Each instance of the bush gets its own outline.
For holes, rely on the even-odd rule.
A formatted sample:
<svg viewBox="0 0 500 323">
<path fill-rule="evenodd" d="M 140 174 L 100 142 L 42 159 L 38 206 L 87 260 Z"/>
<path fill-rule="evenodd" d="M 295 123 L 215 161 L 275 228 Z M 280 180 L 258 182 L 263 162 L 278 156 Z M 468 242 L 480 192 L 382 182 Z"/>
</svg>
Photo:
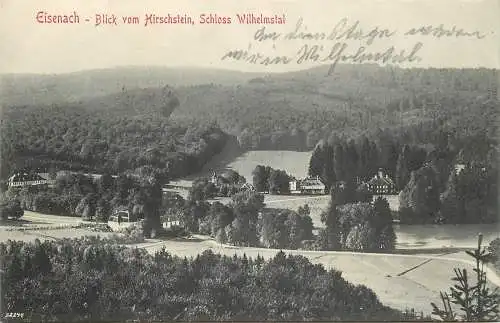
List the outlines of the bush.
<svg viewBox="0 0 500 323">
<path fill-rule="evenodd" d="M 4 202 L 0 205 L 0 217 L 2 220 L 6 220 L 9 218 L 16 219 L 16 220 L 23 216 L 24 215 L 24 211 L 21 207 L 21 202 L 17 199 L 11 199 L 11 200 Z"/>
<path fill-rule="evenodd" d="M 500 272 L 500 238 L 496 238 L 495 240 L 491 241 L 490 246 L 489 244 L 488 250 L 491 254 L 492 258 L 492 264 L 494 268 L 497 272 Z"/>
<path fill-rule="evenodd" d="M 184 237 L 190 234 L 182 227 L 180 226 L 171 226 L 170 228 L 164 229 L 158 231 L 157 237 L 168 238 Z"/>
</svg>

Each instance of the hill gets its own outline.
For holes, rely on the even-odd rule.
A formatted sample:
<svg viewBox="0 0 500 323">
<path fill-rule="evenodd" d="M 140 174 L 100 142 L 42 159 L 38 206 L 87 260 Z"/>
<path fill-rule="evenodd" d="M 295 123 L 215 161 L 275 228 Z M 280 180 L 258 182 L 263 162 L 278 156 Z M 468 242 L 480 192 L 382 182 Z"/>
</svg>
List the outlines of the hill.
<svg viewBox="0 0 500 323">
<path fill-rule="evenodd" d="M 213 69 L 191 68 L 145 67 L 120 67 L 118 68 L 100 69 L 61 74 L 6 74 L 0 75 L 0 80 L 3 104 L 20 106 L 25 105 L 43 104 L 42 105 L 83 100 L 99 96 L 104 96 L 120 92 L 124 89 L 132 89 L 155 88 L 167 86 L 177 86 L 203 84 L 218 84 L 229 85 L 247 81 L 258 74 Z"/>
<path fill-rule="evenodd" d="M 120 109 L 120 113 L 135 115 L 148 101 L 148 95 L 140 95 L 140 91 L 159 91 L 166 87 L 174 89 L 180 102 L 180 108 L 175 110 L 171 116 L 172 121 L 187 123 L 195 122 L 216 123 L 226 132 L 237 136 L 241 147 L 245 149 L 280 150 L 284 149 L 306 151 L 312 149 L 319 139 L 330 139 L 338 135 L 357 135 L 364 132 L 390 127 L 403 127 L 431 123 L 439 118 L 464 131 L 492 128 L 492 115 L 498 106 L 496 71 L 488 69 L 405 69 L 388 66 L 343 64 L 337 67 L 333 75 L 327 76 L 328 65 L 296 72 L 265 74 L 208 69 L 152 67 L 129 67 L 87 71 L 57 75 L 2 75 L 2 98 L 4 106 L 11 107 L 48 105 L 71 106 L 76 102 L 85 109 Z M 127 108 L 127 101 L 116 97 L 125 92 L 129 96 L 142 97 Z"/>
<path fill-rule="evenodd" d="M 361 134 L 372 136 L 382 129 L 390 129 L 392 137 L 406 143 L 433 143 L 436 133 L 445 129 L 458 138 L 480 134 L 484 137 L 495 138 L 495 119 L 498 108 L 496 71 L 484 69 L 405 69 L 372 65 L 339 65 L 333 75 L 327 76 L 328 65 L 296 72 L 272 74 L 258 74 L 205 69 L 187 69 L 155 67 L 131 67 L 88 71 L 58 75 L 2 75 L 2 150 L 17 158 L 20 154 L 31 156 L 55 156 L 72 162 L 88 155 L 86 146 L 91 142 L 94 155 L 101 155 L 109 166 L 113 162 L 127 168 L 127 160 L 143 154 L 143 150 L 151 149 L 177 151 L 172 145 L 184 146 L 183 150 L 199 151 L 204 149 L 205 142 L 196 140 L 196 147 L 191 144 L 193 131 L 198 139 L 201 131 L 195 130 L 210 125 L 236 137 L 240 150 L 278 150 L 311 151 L 319 140 L 335 141 L 339 136 L 355 138 Z M 127 152 L 132 156 L 118 160 L 114 152 L 129 150 L 122 144 L 133 138 L 135 150 Z M 192 128 L 177 138 L 178 143 L 167 143 L 162 136 L 179 136 L 175 127 Z M 119 143 L 121 147 L 115 147 L 110 155 L 107 150 L 110 142 Z"/>
</svg>

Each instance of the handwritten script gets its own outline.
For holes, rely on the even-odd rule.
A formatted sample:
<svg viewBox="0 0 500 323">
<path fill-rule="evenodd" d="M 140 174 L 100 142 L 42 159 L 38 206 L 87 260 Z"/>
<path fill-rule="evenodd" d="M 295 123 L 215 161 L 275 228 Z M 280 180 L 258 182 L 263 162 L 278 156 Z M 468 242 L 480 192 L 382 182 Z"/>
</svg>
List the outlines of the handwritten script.
<svg viewBox="0 0 500 323">
<path fill-rule="evenodd" d="M 386 44 L 398 34 L 406 38 L 417 37 L 431 37 L 436 39 L 447 38 L 457 38 L 482 39 L 487 36 L 479 31 L 468 31 L 455 26 L 447 27 L 441 24 L 436 26 L 432 25 L 413 27 L 401 33 L 397 30 L 379 27 L 363 28 L 359 20 L 350 22 L 346 17 L 337 22 L 330 31 L 310 32 L 301 17 L 295 25 L 293 29 L 287 32 L 279 32 L 270 30 L 268 26 L 262 26 L 254 32 L 252 41 L 246 49 L 233 49 L 224 53 L 220 60 L 232 60 L 252 64 L 268 65 L 313 63 L 330 64 L 329 75 L 333 73 L 338 62 L 355 63 L 365 63 L 363 62 L 398 64 L 417 62 L 423 61 L 420 52 L 424 45 L 423 41 L 416 41 L 406 49 Z M 260 51 L 253 49 L 259 45 L 272 42 L 273 49 L 276 53 L 276 44 L 283 43 L 289 43 L 297 47 L 291 54 L 269 55 L 269 51 Z M 374 45 L 378 45 L 378 49 L 373 49 Z"/>
</svg>

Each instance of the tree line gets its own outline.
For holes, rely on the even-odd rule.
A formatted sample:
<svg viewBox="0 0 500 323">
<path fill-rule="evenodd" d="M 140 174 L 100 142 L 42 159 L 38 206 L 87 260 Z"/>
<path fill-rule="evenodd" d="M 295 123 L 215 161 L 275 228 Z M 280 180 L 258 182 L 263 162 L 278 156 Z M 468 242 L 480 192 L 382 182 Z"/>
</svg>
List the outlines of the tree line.
<svg viewBox="0 0 500 323">
<path fill-rule="evenodd" d="M 0 252 L 4 273 L 4 304 L 6 312 L 24 313 L 25 317 L 35 321 L 58 320 L 68 321 L 148 320 L 181 320 L 185 321 L 216 320 L 275 320 L 279 321 L 302 320 L 402 320 L 402 313 L 382 305 L 373 291 L 362 285 L 354 286 L 343 279 L 340 272 L 333 270 L 328 271 L 320 265 L 313 265 L 303 256 L 288 256 L 281 252 L 270 259 L 217 255 L 208 250 L 193 258 L 178 258 L 163 250 L 151 255 L 144 250 L 128 248 L 107 243 L 103 238 L 87 237 L 80 239 L 27 243 L 18 241 L 10 241 L 0 244 Z"/>
<path fill-rule="evenodd" d="M 498 171 L 495 141 L 488 139 L 484 133 L 466 137 L 457 137 L 455 132 L 438 130 L 435 137 L 426 141 L 422 139 L 417 143 L 409 144 L 404 142 L 404 137 L 393 137 L 390 131 L 382 131 L 370 139 L 365 136 L 353 139 L 337 138 L 331 143 L 320 142 L 313 151 L 309 165 L 309 174 L 320 177 L 328 188 L 339 182 L 347 182 L 351 187 L 367 181 L 381 168 L 393 179 L 400 194 L 400 219 L 402 223 L 487 223 L 496 221 L 497 199 L 497 177 Z M 352 190 L 352 194 L 360 194 L 356 190 Z M 358 190 L 364 190 L 363 186 L 358 186 Z"/>
<path fill-rule="evenodd" d="M 320 229 L 318 234 L 313 234 L 314 228 L 308 204 L 301 206 L 297 211 L 286 209 L 266 208 L 263 194 L 256 191 L 241 191 L 231 196 L 231 200 L 227 205 L 217 201 L 210 203 L 205 199 L 206 195 L 198 193 L 199 189 L 192 190 L 186 200 L 175 194 L 170 199 L 176 207 L 176 211 L 170 211 L 174 218 L 179 219 L 184 226 L 191 232 L 204 234 L 212 236 L 217 242 L 241 246 L 251 246 L 272 248 L 328 250 L 385 251 L 394 250 L 396 238 L 392 225 L 392 215 L 387 200 L 379 197 L 373 205 L 369 203 L 371 199 L 371 195 L 356 191 L 356 187 L 348 184 L 337 186 L 331 191 L 332 203 L 329 209 L 320 216 L 327 229 Z M 266 167 L 261 166 L 255 169 L 265 171 Z"/>
<path fill-rule="evenodd" d="M 11 189 L 3 194 L 5 198 L 19 204 L 22 209 L 49 214 L 80 217 L 86 220 L 95 220 L 101 222 L 107 222 L 109 217 L 115 212 L 121 210 L 128 211 L 133 218 L 144 220 L 145 231 L 146 235 L 150 235 L 152 231 L 157 231 L 161 227 L 160 218 L 165 211 L 163 207 L 162 187 L 168 180 L 168 175 L 161 171 L 150 166 L 144 166 L 135 170 L 124 173 L 114 179 L 109 173 L 96 178 L 79 173 L 64 171 L 56 175 L 54 187 L 50 188 L 24 187 L 20 189 Z"/>
<path fill-rule="evenodd" d="M 47 172 L 52 169 L 117 174 L 147 165 L 169 172 L 170 176 L 181 177 L 200 170 L 202 166 L 223 148 L 228 137 L 213 123 L 194 122 L 181 126 L 169 120 L 170 113 L 164 114 L 162 109 L 172 109 L 171 105 L 178 105 L 178 100 L 173 94 L 164 99 L 162 105 L 150 98 L 147 94 L 134 94 L 135 100 L 123 100 L 124 93 L 115 100 L 114 105 L 107 110 L 98 106 L 91 109 L 85 107 L 60 104 L 49 106 L 7 107 L 3 113 L 0 130 L 1 136 L 1 179 L 5 181 L 8 176 L 17 171 L 30 171 Z M 139 102 L 151 110 L 146 109 L 138 115 Z M 157 112 L 152 111 L 147 102 L 158 105 Z"/>
<path fill-rule="evenodd" d="M 349 185 L 335 186 L 331 193 L 331 199 L 329 207 L 321 215 L 321 220 L 325 227 L 320 229 L 315 243 L 317 248 L 324 250 L 351 250 L 372 252 L 376 251 L 389 252 L 395 249 L 396 241 L 396 236 L 392 225 L 393 221 L 392 214 L 386 199 L 382 197 L 378 197 L 372 204 L 370 196 L 353 194 L 354 190 Z"/>
<path fill-rule="evenodd" d="M 251 246 L 273 248 L 298 249 L 303 246 L 303 241 L 313 239 L 313 229 L 312 220 L 309 215 L 309 211 L 296 212 L 292 210 L 282 209 L 270 209 L 265 207 L 263 194 L 246 189 L 231 196 L 231 201 L 226 204 L 216 201 L 210 203 L 200 194 L 190 194 L 186 200 L 177 195 L 169 200 L 181 201 L 177 204 L 177 211 L 173 211 L 173 217 L 179 219 L 184 226 L 193 233 L 199 233 L 212 236 L 217 242 L 241 246 Z"/>
<path fill-rule="evenodd" d="M 254 188 L 259 192 L 267 192 L 273 194 L 286 194 L 290 192 L 289 182 L 294 179 L 294 177 L 286 173 L 286 171 L 279 169 L 275 169 L 269 166 L 257 165 L 252 172 L 252 177 Z"/>
<path fill-rule="evenodd" d="M 345 66 L 335 72 L 331 78 L 323 78 L 327 71 L 322 68 L 256 79 L 236 87 L 213 85 L 182 87 L 178 89 L 184 109 L 177 109 L 172 116 L 175 120 L 183 121 L 203 118 L 208 122 L 216 120 L 225 132 L 236 135 L 242 148 L 252 150 L 286 150 L 307 151 L 313 149 L 319 140 L 328 140 L 332 137 L 344 134 L 354 137 L 363 134 L 370 136 L 379 129 L 390 129 L 397 131 L 402 128 L 432 127 L 435 119 L 443 120 L 458 133 L 470 134 L 487 129 L 493 139 L 495 126 L 493 121 L 498 108 L 496 70 L 474 69 L 461 70 L 453 69 L 443 69 L 407 70 L 390 67 L 363 66 Z"/>
</svg>

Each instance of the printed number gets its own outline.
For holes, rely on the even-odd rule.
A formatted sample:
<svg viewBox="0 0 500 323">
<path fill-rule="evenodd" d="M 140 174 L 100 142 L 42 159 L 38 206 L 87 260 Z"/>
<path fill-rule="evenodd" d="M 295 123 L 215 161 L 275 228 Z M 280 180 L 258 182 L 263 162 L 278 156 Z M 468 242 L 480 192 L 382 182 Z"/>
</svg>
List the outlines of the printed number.
<svg viewBox="0 0 500 323">
<path fill-rule="evenodd" d="M 5 318 L 22 318 L 24 317 L 24 313 L 6 313 L 5 316 Z"/>
</svg>

